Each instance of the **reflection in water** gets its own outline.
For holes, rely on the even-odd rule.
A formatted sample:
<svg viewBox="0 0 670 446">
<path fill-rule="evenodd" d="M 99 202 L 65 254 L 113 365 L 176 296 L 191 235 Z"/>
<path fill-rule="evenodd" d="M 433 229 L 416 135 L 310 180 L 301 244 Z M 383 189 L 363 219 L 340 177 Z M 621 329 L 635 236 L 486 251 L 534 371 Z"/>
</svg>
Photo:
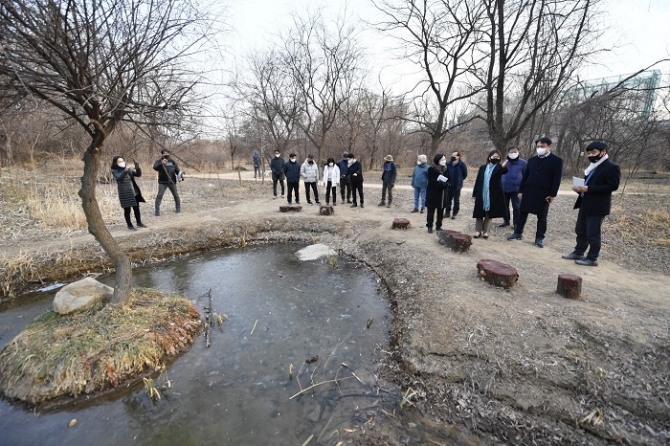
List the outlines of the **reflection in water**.
<svg viewBox="0 0 670 446">
<path fill-rule="evenodd" d="M 222 327 L 212 329 L 212 347 L 206 348 L 202 337 L 157 381 L 171 380 L 172 387 L 161 391 L 164 398 L 154 403 L 140 387 L 112 401 L 97 402 L 89 407 L 43 414 L 34 414 L 0 402 L 0 428 L 3 444 L 107 444 L 178 445 L 226 444 L 237 445 L 297 445 L 312 437 L 310 444 L 336 444 L 344 426 L 360 421 L 362 410 L 375 404 L 377 398 L 375 390 L 361 383 L 352 373 L 365 382 L 379 359 L 375 353 L 386 345 L 390 314 L 387 303 L 378 293 L 374 276 L 346 259 L 340 258 L 338 269 L 329 268 L 323 261 L 299 263 L 292 253 L 299 248 L 294 245 L 253 247 L 241 250 L 221 252 L 162 265 L 154 269 L 135 271 L 134 286 L 158 288 L 193 298 L 201 311 L 208 304 L 207 291 L 212 290 L 214 311 L 228 316 Z M 2 346 L 38 313 L 34 308 L 17 324 L 17 315 L 26 314 L 22 307 L 0 312 L 0 327 L 7 326 L 8 335 L 0 340 Z M 325 383 L 292 399 L 293 395 L 310 386 L 336 379 L 337 383 Z M 68 429 L 67 425 L 72 418 L 78 419 L 77 427 Z M 50 299 L 41 303 L 40 312 L 50 305 Z M 317 361 L 308 364 L 305 359 L 317 357 Z"/>
</svg>

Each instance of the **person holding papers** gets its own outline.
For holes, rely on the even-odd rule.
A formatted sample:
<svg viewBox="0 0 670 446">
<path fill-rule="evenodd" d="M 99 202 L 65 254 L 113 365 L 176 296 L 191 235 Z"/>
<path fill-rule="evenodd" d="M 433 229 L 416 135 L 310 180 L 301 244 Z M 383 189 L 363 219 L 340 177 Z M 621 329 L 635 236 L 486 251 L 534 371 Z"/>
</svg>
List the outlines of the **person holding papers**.
<svg viewBox="0 0 670 446">
<path fill-rule="evenodd" d="M 604 217 L 610 214 L 612 192 L 618 189 L 620 181 L 620 167 L 608 159 L 608 145 L 602 141 L 593 141 L 586 148 L 586 155 L 590 163 L 586 169 L 583 184 L 574 179 L 572 190 L 579 194 L 573 209 L 579 209 L 575 228 L 576 238 L 576 245 L 574 251 L 561 257 L 570 260 L 574 260 L 577 264 L 587 266 L 596 266 L 601 247 L 601 228 Z"/>
<path fill-rule="evenodd" d="M 447 160 L 443 154 L 436 154 L 434 157 L 434 164 L 427 171 L 428 183 L 426 194 L 427 222 L 426 226 L 428 233 L 433 233 L 433 221 L 436 217 L 435 226 L 435 230 L 441 230 L 444 215 L 444 211 L 447 201 L 447 190 L 449 185 L 448 176 L 448 170 L 446 166 Z M 437 216 L 435 216 L 437 210 Z"/>
</svg>

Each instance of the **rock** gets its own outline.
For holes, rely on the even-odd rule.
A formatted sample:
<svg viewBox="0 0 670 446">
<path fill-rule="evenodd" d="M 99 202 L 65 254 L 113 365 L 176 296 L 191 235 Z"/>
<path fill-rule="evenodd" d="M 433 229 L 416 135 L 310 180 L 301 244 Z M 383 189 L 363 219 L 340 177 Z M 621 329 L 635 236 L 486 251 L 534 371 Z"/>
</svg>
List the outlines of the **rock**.
<svg viewBox="0 0 670 446">
<path fill-rule="evenodd" d="M 392 225 L 392 229 L 408 229 L 410 226 L 410 222 L 408 219 L 402 218 L 396 218 L 395 220 L 394 218 Z"/>
<path fill-rule="evenodd" d="M 489 259 L 482 259 L 477 262 L 477 268 L 480 276 L 490 284 L 508 289 L 515 285 L 518 279 L 518 272 L 514 267 L 498 261 Z"/>
<path fill-rule="evenodd" d="M 577 299 L 580 298 L 582 285 L 582 278 L 579 276 L 571 274 L 559 274 L 558 279 L 557 288 L 556 292 L 561 295 L 567 298 Z"/>
<path fill-rule="evenodd" d="M 449 230 L 441 230 L 436 232 L 440 243 L 448 247 L 452 250 L 456 252 L 466 252 L 472 244 L 472 236 L 457 231 Z"/>
<path fill-rule="evenodd" d="M 315 244 L 306 247 L 294 253 L 300 261 L 305 261 L 316 260 L 321 258 L 325 258 L 337 255 L 337 252 L 328 246 L 324 244 Z"/>
<path fill-rule="evenodd" d="M 90 308 L 99 302 L 104 301 L 109 301 L 113 295 L 114 289 L 97 281 L 98 280 L 88 277 L 67 285 L 57 292 L 53 304 L 53 310 L 60 314 L 68 314 Z"/>
<path fill-rule="evenodd" d="M 334 208 L 332 205 L 328 204 L 329 205 L 321 205 L 319 209 L 319 214 L 322 215 L 334 215 Z"/>
<path fill-rule="evenodd" d="M 279 208 L 280 212 L 299 212 L 302 210 L 302 206 L 298 205 L 290 205 L 286 204 L 288 205 L 281 205 Z"/>
</svg>

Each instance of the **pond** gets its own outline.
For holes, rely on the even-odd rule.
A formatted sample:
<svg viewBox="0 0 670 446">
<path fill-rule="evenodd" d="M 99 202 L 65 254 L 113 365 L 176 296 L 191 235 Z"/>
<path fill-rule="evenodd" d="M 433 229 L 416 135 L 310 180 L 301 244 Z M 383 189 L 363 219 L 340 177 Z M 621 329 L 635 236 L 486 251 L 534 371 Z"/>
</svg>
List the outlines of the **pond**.
<svg viewBox="0 0 670 446">
<path fill-rule="evenodd" d="M 216 252 L 169 262 L 150 268 L 136 269 L 133 284 L 182 294 L 194 300 L 200 311 L 207 307 L 211 290 L 213 312 L 227 316 L 223 324 L 212 329 L 209 349 L 202 336 L 155 381 L 162 399 L 153 401 L 141 385 L 115 397 L 47 412 L 34 412 L 0 401 L 0 443 L 10 445 L 111 444 L 162 445 L 197 445 L 208 444 L 261 445 L 337 444 L 346 429 L 366 421 L 366 412 L 378 406 L 382 397 L 373 384 L 376 367 L 388 348 L 391 313 L 387 299 L 379 289 L 377 279 L 369 270 L 350 259 L 338 257 L 336 266 L 327 261 L 299 262 L 293 253 L 302 247 L 294 245 L 265 245 Z M 53 294 L 0 312 L 0 349 L 37 316 L 51 307 Z M 75 427 L 67 428 L 72 418 L 77 420 Z M 98 279 L 109 284 L 113 276 Z"/>
</svg>

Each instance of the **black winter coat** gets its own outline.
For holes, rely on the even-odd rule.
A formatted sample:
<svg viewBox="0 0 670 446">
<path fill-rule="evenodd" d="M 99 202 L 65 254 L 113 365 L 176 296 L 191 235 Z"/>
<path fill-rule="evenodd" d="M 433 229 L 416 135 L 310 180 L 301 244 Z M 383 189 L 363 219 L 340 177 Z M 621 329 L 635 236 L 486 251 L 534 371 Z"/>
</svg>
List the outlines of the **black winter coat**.
<svg viewBox="0 0 670 446">
<path fill-rule="evenodd" d="M 390 161 L 386 161 L 383 166 L 382 174 L 381 179 L 383 183 L 393 185 L 395 184 L 397 177 L 397 170 L 394 162 Z M 388 171 L 387 169 L 388 166 Z"/>
<path fill-rule="evenodd" d="M 181 171 L 179 167 L 175 161 L 168 159 L 164 166 L 162 163 L 162 157 L 154 162 L 153 169 L 158 172 L 158 184 L 176 184 L 177 180 L 177 176 Z"/>
<path fill-rule="evenodd" d="M 426 206 L 433 208 L 442 209 L 446 207 L 447 199 L 447 191 L 449 186 L 449 182 L 442 182 L 438 181 L 439 175 L 448 176 L 448 170 L 444 167 L 444 172 L 440 172 L 436 166 L 431 166 L 427 172 L 428 184 L 426 194 Z"/>
<path fill-rule="evenodd" d="M 350 181 L 355 184 L 359 183 L 363 183 L 363 175 L 361 162 L 357 160 L 348 167 L 348 173 Z"/>
<path fill-rule="evenodd" d="M 270 165 L 272 176 L 273 181 L 276 180 L 284 180 L 285 176 L 283 171 L 284 161 L 281 157 L 276 157 L 276 156 L 271 159 Z"/>
<path fill-rule="evenodd" d="M 576 209 L 581 207 L 585 216 L 604 216 L 609 215 L 611 208 L 611 200 L 612 192 L 618 189 L 620 181 L 620 170 L 619 166 L 607 159 L 593 171 L 587 180 L 588 191 L 578 197 L 574 207 Z"/>
<path fill-rule="evenodd" d="M 489 183 L 489 194 L 490 208 L 487 215 L 491 218 L 505 217 L 505 210 L 506 204 L 502 184 L 502 175 L 507 172 L 507 167 L 503 167 L 498 163 L 494 168 Z M 487 212 L 484 210 L 483 189 L 484 178 L 487 165 L 483 165 L 479 169 L 475 183 L 472 196 L 475 198 L 475 202 L 473 212 L 473 218 L 484 218 Z"/>
<path fill-rule="evenodd" d="M 536 155 L 529 159 L 520 185 L 519 192 L 523 194 L 520 207 L 522 212 L 527 212 L 533 214 L 541 213 L 547 205 L 546 196 L 556 197 L 559 189 L 562 176 L 563 160 L 559 157 L 551 153 L 543 159 Z"/>
<path fill-rule="evenodd" d="M 295 183 L 299 182 L 301 177 L 300 174 L 300 165 L 297 161 L 295 162 L 287 161 L 289 162 L 284 163 L 283 170 L 287 182 Z"/>
<path fill-rule="evenodd" d="M 112 169 L 112 174 L 117 182 L 119 199 L 122 208 L 132 207 L 137 206 L 139 202 L 145 202 L 145 200 L 142 196 L 141 191 L 135 181 L 134 177 L 140 177 L 142 173 L 141 169 L 137 163 L 135 169 L 126 170 L 117 166 Z"/>
</svg>

